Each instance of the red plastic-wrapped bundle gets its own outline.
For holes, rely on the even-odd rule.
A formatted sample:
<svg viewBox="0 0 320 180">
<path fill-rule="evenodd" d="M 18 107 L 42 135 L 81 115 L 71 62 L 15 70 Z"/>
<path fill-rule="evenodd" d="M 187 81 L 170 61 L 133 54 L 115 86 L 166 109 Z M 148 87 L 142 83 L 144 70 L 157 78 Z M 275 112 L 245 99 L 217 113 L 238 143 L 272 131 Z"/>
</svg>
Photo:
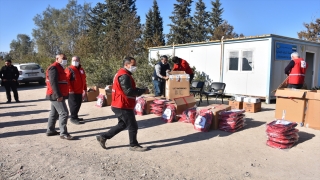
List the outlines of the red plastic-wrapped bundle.
<svg viewBox="0 0 320 180">
<path fill-rule="evenodd" d="M 152 102 L 156 104 L 160 104 L 164 105 L 166 101 L 167 103 L 167 100 L 160 99 L 156 99 Z"/>
<path fill-rule="evenodd" d="M 234 110 L 220 112 L 219 123 L 219 129 L 223 131 L 230 132 L 235 132 L 239 130 L 244 127 L 245 123 L 244 125 L 245 120 L 244 119 L 245 115 L 243 114 L 245 111 L 246 110 L 238 109 L 232 109 Z"/>
<path fill-rule="evenodd" d="M 194 124 L 194 129 L 202 132 L 206 132 L 209 131 L 210 127 L 211 127 L 212 121 L 213 116 L 212 111 L 211 111 L 207 109 L 203 109 L 201 110 L 197 113 L 196 118 Z"/>
<path fill-rule="evenodd" d="M 165 100 L 157 99 L 153 101 L 154 102 L 150 104 L 151 108 L 150 106 L 151 111 L 150 112 L 158 116 L 162 116 L 165 105 L 165 102 L 168 102 Z"/>
<path fill-rule="evenodd" d="M 279 143 L 269 140 L 268 139 L 266 144 L 271 147 L 281 149 L 287 149 L 291 148 L 294 144 L 294 143 L 283 144 Z"/>
<path fill-rule="evenodd" d="M 144 114 L 145 106 L 146 102 L 144 98 L 140 97 L 138 99 L 137 97 L 136 104 L 136 105 L 134 110 L 136 115 L 142 115 Z"/>
<path fill-rule="evenodd" d="M 245 110 L 241 109 L 234 109 L 232 110 L 220 112 L 220 117 L 223 118 L 237 118 L 237 117 L 245 112 Z"/>
<path fill-rule="evenodd" d="M 246 116 L 243 114 L 239 114 L 238 116 L 234 117 L 220 117 L 219 120 L 222 121 L 230 121 L 231 122 L 238 121 L 244 118 Z"/>
<path fill-rule="evenodd" d="M 195 107 L 193 107 L 188 109 L 184 111 L 183 111 L 180 117 L 179 122 L 190 123 L 194 124 L 197 112 L 197 108 Z"/>
<path fill-rule="evenodd" d="M 103 94 L 99 94 L 97 97 L 97 100 L 95 106 L 100 107 L 104 106 L 105 96 Z"/>
<path fill-rule="evenodd" d="M 298 141 L 299 136 L 298 134 L 299 130 L 295 128 L 297 125 L 297 123 L 288 121 L 286 120 L 275 120 L 267 124 L 266 132 L 268 137 L 267 143 L 266 144 L 271 147 L 281 149 L 286 149 L 291 148 L 294 144 L 294 143 Z"/>
<path fill-rule="evenodd" d="M 161 119 L 163 121 L 167 123 L 170 123 L 174 121 L 176 113 L 176 107 L 172 104 L 167 104 L 166 108 L 163 113 Z"/>
<path fill-rule="evenodd" d="M 276 120 L 274 121 L 273 121 L 268 124 L 267 125 L 267 131 L 274 132 L 282 133 L 293 129 L 297 126 L 297 123 L 284 120 Z"/>
<path fill-rule="evenodd" d="M 296 138 L 287 139 L 283 139 L 279 138 L 269 137 L 268 140 L 272 141 L 277 143 L 286 144 L 294 143 L 298 141 L 298 140 L 297 136 Z"/>
<path fill-rule="evenodd" d="M 232 127 L 228 126 L 230 127 L 226 126 L 224 126 L 220 127 L 219 125 L 219 128 L 220 130 L 228 132 L 232 132 L 232 133 L 237 131 L 243 128 L 244 127 L 244 123 L 240 123 L 240 124 L 235 125 L 237 126 Z"/>
</svg>

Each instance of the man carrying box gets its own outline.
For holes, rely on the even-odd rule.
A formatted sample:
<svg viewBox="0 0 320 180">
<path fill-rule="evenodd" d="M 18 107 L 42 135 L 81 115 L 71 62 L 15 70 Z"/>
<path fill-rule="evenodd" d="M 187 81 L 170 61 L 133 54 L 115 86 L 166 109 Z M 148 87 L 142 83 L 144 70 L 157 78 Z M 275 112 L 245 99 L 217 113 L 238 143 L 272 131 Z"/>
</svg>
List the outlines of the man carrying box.
<svg viewBox="0 0 320 180">
<path fill-rule="evenodd" d="M 136 103 L 136 97 L 141 95 L 145 93 L 149 93 L 149 89 L 144 89 L 136 88 L 135 82 L 131 74 L 137 70 L 135 58 L 130 57 L 126 57 L 123 62 L 123 68 L 120 69 L 115 76 L 113 81 L 112 92 L 112 99 L 111 108 L 113 112 L 114 112 L 118 119 L 118 124 L 110 129 L 109 131 L 100 135 L 96 136 L 97 141 L 99 142 L 102 148 L 106 149 L 105 142 L 106 144 L 107 139 L 110 139 L 123 130 L 127 128 L 129 132 L 130 146 L 130 151 L 138 151 L 140 152 L 148 150 L 140 146 L 137 140 L 138 125 L 135 117 L 134 110 Z"/>
</svg>

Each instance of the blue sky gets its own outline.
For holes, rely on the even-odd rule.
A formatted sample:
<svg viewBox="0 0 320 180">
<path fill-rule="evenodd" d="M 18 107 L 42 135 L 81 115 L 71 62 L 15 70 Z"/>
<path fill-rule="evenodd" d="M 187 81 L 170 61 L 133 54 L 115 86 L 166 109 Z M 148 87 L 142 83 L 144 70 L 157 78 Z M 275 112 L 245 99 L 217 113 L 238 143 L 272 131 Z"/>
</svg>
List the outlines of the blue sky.
<svg viewBox="0 0 320 180">
<path fill-rule="evenodd" d="M 320 17 L 320 0 L 221 0 L 222 6 L 224 8 L 223 19 L 227 20 L 233 26 L 236 33 L 242 33 L 246 36 L 251 36 L 267 34 L 275 34 L 290 37 L 297 38 L 297 32 L 305 29 L 303 25 L 304 21 L 308 23 Z M 36 14 L 41 14 L 49 6 L 59 9 L 65 7 L 69 0 L 0 0 L 0 52 L 6 52 L 10 51 L 10 42 L 16 38 L 18 34 L 28 34 L 32 39 L 32 29 L 35 27 L 33 19 Z M 169 28 L 167 25 L 171 23 L 171 21 L 168 17 L 172 15 L 173 8 L 173 4 L 177 2 L 174 0 L 158 0 L 158 3 L 164 23 L 164 32 L 165 34 L 169 32 Z M 136 5 L 138 10 L 138 14 L 141 18 L 141 23 L 145 23 L 145 15 L 152 5 L 153 0 L 136 0 Z M 78 0 L 78 4 L 91 3 L 92 8 L 99 2 L 104 2 L 104 0 Z M 211 0 L 203 0 L 207 7 L 207 11 L 211 10 Z M 194 0 L 191 16 L 194 12 L 194 4 L 199 0 Z"/>
</svg>

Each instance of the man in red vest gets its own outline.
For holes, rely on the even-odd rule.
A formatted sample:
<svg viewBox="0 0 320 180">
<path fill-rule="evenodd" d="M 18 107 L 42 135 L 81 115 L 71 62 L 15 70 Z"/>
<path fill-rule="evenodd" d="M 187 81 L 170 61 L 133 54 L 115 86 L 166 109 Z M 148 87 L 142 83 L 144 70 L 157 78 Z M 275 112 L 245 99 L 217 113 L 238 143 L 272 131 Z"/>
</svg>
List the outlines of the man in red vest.
<svg viewBox="0 0 320 180">
<path fill-rule="evenodd" d="M 110 129 L 109 131 L 100 135 L 96 136 L 97 141 L 99 142 L 102 148 L 106 149 L 105 143 L 107 139 L 110 139 L 123 130 L 128 128 L 129 133 L 130 147 L 129 149 L 133 151 L 146 151 L 147 149 L 139 145 L 137 138 L 138 125 L 135 117 L 134 110 L 136 103 L 136 97 L 149 92 L 149 89 L 144 89 L 136 88 L 135 82 L 132 77 L 132 73 L 134 73 L 137 69 L 136 64 L 136 60 L 131 57 L 126 57 L 123 62 L 123 68 L 120 69 L 115 76 L 113 81 L 112 92 L 112 101 L 111 108 L 113 112 L 114 112 L 118 119 L 118 124 Z"/>
<path fill-rule="evenodd" d="M 175 55 L 172 59 L 172 61 L 174 64 L 173 69 L 171 70 L 176 71 L 185 71 L 188 75 L 189 73 L 190 79 L 189 78 L 190 83 L 191 83 L 194 77 L 194 73 L 192 69 L 190 67 L 188 62 L 187 61 L 180 58 L 176 56 Z"/>
<path fill-rule="evenodd" d="M 285 74 L 289 76 L 288 87 L 289 88 L 301 89 L 303 87 L 305 75 L 306 71 L 308 66 L 304 59 L 299 57 L 299 55 L 297 52 L 293 52 L 291 55 L 291 59 L 292 59 L 285 69 Z"/>
<path fill-rule="evenodd" d="M 83 118 L 79 118 L 78 115 L 82 102 L 82 96 L 83 92 L 86 92 L 87 87 L 86 80 L 86 76 L 85 72 L 80 63 L 80 59 L 77 55 L 72 58 L 71 66 L 65 69 L 66 74 L 68 82 L 69 90 L 69 94 L 68 103 L 70 111 L 71 116 L 70 120 L 73 124 L 77 124 L 78 125 L 83 123 L 79 121 L 83 121 Z"/>
<path fill-rule="evenodd" d="M 46 99 L 49 99 L 51 103 L 51 109 L 50 114 L 48 120 L 48 126 L 46 134 L 48 136 L 52 136 L 59 134 L 55 129 L 55 125 L 58 118 L 59 120 L 60 137 L 62 139 L 71 140 L 74 138 L 68 133 L 67 129 L 68 111 L 65 100 L 68 98 L 68 85 L 67 78 L 63 67 L 67 65 L 67 58 L 64 54 L 60 54 L 56 56 L 56 62 L 50 65 L 46 72 L 46 82 L 47 88 L 46 95 Z"/>
</svg>

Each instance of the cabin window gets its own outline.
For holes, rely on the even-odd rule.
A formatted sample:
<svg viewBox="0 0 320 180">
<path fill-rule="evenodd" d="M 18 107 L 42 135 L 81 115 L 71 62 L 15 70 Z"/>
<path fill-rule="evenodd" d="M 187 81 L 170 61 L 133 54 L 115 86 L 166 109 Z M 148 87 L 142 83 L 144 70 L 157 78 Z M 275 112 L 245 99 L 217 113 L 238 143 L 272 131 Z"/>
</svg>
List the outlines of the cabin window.
<svg viewBox="0 0 320 180">
<path fill-rule="evenodd" d="M 251 51 L 242 51 L 242 71 L 252 71 L 253 67 L 253 57 L 252 59 L 253 52 Z"/>
<path fill-rule="evenodd" d="M 238 70 L 239 58 L 239 51 L 231 51 L 229 54 L 229 70 L 233 70 L 237 71 Z"/>
</svg>

